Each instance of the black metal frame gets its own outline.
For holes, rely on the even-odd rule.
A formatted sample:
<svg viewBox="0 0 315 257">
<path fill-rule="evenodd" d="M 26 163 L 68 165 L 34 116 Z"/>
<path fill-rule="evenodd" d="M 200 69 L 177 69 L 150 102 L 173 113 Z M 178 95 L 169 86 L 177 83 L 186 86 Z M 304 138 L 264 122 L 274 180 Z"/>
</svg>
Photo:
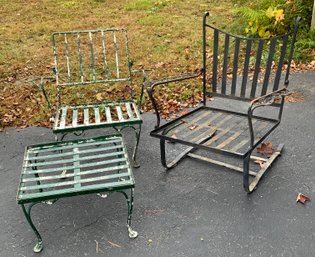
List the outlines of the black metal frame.
<svg viewBox="0 0 315 257">
<path fill-rule="evenodd" d="M 144 83 L 156 114 L 157 122 L 155 129 L 149 134 L 160 139 L 161 163 L 167 169 L 171 169 L 181 160 L 187 156 L 236 170 L 243 173 L 243 185 L 246 192 L 250 193 L 255 189 L 259 181 L 272 162 L 280 155 L 283 146 L 281 143 L 271 156 L 267 159 L 251 155 L 255 148 L 266 139 L 271 132 L 280 124 L 284 105 L 284 99 L 288 94 L 287 87 L 289 83 L 289 76 L 291 63 L 298 26 L 300 20 L 299 16 L 296 20 L 294 31 L 281 36 L 266 39 L 256 38 L 248 38 L 231 35 L 207 24 L 206 20 L 210 13 L 206 12 L 203 17 L 203 68 L 201 72 L 197 74 L 188 74 L 155 81 L 149 81 Z M 175 127 L 181 125 L 184 119 L 205 110 L 210 112 L 214 111 L 238 116 L 247 117 L 249 134 L 250 136 L 248 149 L 241 153 L 207 145 L 207 141 L 212 138 L 215 132 L 212 132 L 200 138 L 195 142 L 170 136 L 166 134 Z M 160 126 L 160 116 L 154 96 L 154 90 L 156 86 L 169 83 L 195 78 L 202 75 L 203 85 L 203 105 L 200 107 L 172 121 Z M 250 101 L 247 113 L 244 113 L 215 108 L 206 106 L 206 98 L 208 95 L 228 98 L 243 101 Z M 208 27 L 214 31 L 214 37 L 212 67 L 212 92 L 207 92 L 207 50 L 206 31 Z M 196 149 L 200 149 L 235 157 L 241 159 L 243 163 L 243 168 L 207 158 L 193 153 Z M 250 96 L 246 98 L 245 94 L 248 81 L 248 72 L 251 48 L 254 41 L 258 42 L 258 49 L 256 53 L 256 60 L 252 84 L 250 90 Z M 189 146 L 186 150 L 179 154 L 174 160 L 167 162 L 166 158 L 165 141 L 169 141 L 182 144 Z M 268 57 L 261 92 L 257 98 L 257 83 L 260 70 L 263 47 L 266 41 L 269 41 L 268 48 Z M 235 41 L 232 75 L 231 91 L 229 95 L 227 88 L 228 54 L 230 37 Z M 246 43 L 244 62 L 240 92 L 239 96 L 236 92 L 236 82 L 238 75 L 239 52 L 241 40 Z M 281 48 L 273 86 L 271 92 L 267 92 L 273 63 L 273 59 L 277 40 L 282 40 Z M 221 82 L 222 81 L 221 93 L 218 87 L 218 57 L 219 33 L 224 36 L 224 53 Z M 269 105 L 278 107 L 278 118 L 269 118 L 261 116 L 257 116 L 253 114 L 256 109 Z M 253 126 L 253 118 L 270 123 L 273 126 L 267 130 L 264 135 L 259 138 L 255 138 L 255 132 Z M 284 63 L 289 36 L 292 36 L 284 81 L 284 87 L 279 90 L 280 79 Z M 264 160 L 265 164 L 258 172 L 253 172 L 249 170 L 250 159 L 257 160 Z M 249 176 L 256 177 L 250 183 Z"/>
</svg>

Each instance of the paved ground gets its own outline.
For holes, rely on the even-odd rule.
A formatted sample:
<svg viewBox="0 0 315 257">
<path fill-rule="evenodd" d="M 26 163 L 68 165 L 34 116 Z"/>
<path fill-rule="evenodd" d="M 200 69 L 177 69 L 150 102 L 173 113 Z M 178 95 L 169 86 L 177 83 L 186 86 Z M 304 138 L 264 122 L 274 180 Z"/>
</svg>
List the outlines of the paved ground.
<svg viewBox="0 0 315 257">
<path fill-rule="evenodd" d="M 304 205 L 295 202 L 297 194 L 301 191 L 315 201 L 315 157 L 314 153 L 315 139 L 315 73 L 293 74 L 290 87 L 302 91 L 306 98 L 304 102 L 286 104 L 282 123 L 279 128 L 272 136 L 271 140 L 286 143 L 284 152 L 261 182 L 257 190 L 249 196 L 242 190 L 242 175 L 230 171 L 193 160 L 187 159 L 170 172 L 166 173 L 160 164 L 158 140 L 150 137 L 149 132 L 154 124 L 153 114 L 145 114 L 141 145 L 139 150 L 141 167 L 134 171 L 137 183 L 133 226 L 139 233 L 139 237 L 133 241 L 128 238 L 125 227 L 126 209 L 123 197 L 119 194 L 114 194 L 104 200 L 94 195 L 63 199 L 51 206 L 37 205 L 33 210 L 34 220 L 43 236 L 45 247 L 43 252 L 36 256 L 61 256 L 65 257 L 98 256 L 220 256 L 314 256 L 315 248 L 315 206 L 313 200 Z M 24 149 L 26 145 L 54 140 L 50 130 L 37 127 L 20 130 L 12 129 L 0 134 L 0 210 L 0 256 L 35 256 L 32 251 L 35 237 L 26 222 L 21 210 L 15 201 L 15 197 Z M 127 143 L 133 139 L 127 134 Z"/>
</svg>

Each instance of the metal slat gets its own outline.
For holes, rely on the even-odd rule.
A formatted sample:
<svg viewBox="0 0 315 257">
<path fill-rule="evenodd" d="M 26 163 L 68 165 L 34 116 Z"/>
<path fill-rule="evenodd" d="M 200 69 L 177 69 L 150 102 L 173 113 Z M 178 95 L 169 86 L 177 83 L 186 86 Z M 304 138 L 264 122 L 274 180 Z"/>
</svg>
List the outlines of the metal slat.
<svg viewBox="0 0 315 257">
<path fill-rule="evenodd" d="M 132 187 L 134 185 L 134 181 L 131 179 L 129 180 L 124 180 L 115 182 L 111 182 L 93 185 L 81 187 L 79 190 L 73 188 L 56 190 L 52 191 L 35 193 L 29 194 L 24 195 L 26 194 L 19 195 L 20 199 L 34 199 L 42 197 L 51 197 L 59 195 L 68 194 L 75 192 L 77 193 L 86 191 L 91 190 L 106 189 L 111 188 L 128 186 Z"/>
<path fill-rule="evenodd" d="M 75 189 L 76 187 L 76 182 L 74 181 L 64 181 L 66 182 L 52 183 L 38 185 L 21 187 L 20 189 L 24 191 L 32 190 L 45 189 L 58 187 L 65 186 L 70 186 L 74 185 Z M 107 175 L 96 177 L 83 179 L 79 179 L 81 184 L 85 183 L 107 180 L 117 178 L 126 177 L 130 175 L 129 171 L 125 173 L 120 173 Z M 81 188 L 81 186 L 78 187 Z"/>
<path fill-rule="evenodd" d="M 227 128 L 223 130 L 219 133 L 213 137 L 208 141 L 203 145 L 209 145 L 216 141 L 220 138 L 226 134 L 233 128 L 237 126 L 243 121 L 244 121 L 244 120 L 242 116 L 239 122 L 232 123 L 234 124 L 232 125 Z"/>
<path fill-rule="evenodd" d="M 120 78 L 119 67 L 119 61 L 118 50 L 116 37 L 116 33 L 115 31 L 113 32 L 114 42 L 115 55 L 116 59 L 116 64 L 117 78 Z"/>
<path fill-rule="evenodd" d="M 93 45 L 92 32 L 89 32 L 90 45 L 91 59 L 91 65 L 93 76 L 93 80 L 96 81 L 96 74 L 94 60 L 94 52 Z"/>
<path fill-rule="evenodd" d="M 101 123 L 100 118 L 99 108 L 94 108 L 95 119 L 95 123 L 98 124 L 100 124 Z"/>
<path fill-rule="evenodd" d="M 239 49 L 240 45 L 240 40 L 239 38 L 235 38 L 234 58 L 233 61 L 233 72 L 232 79 L 231 94 L 234 95 L 235 95 L 236 89 L 237 76 L 238 68 Z"/>
<path fill-rule="evenodd" d="M 118 116 L 119 121 L 122 122 L 124 121 L 124 119 L 122 111 L 121 106 L 116 106 L 116 108 Z"/>
<path fill-rule="evenodd" d="M 112 121 L 112 119 L 110 109 L 109 107 L 105 107 L 106 115 L 106 121 L 107 123 L 111 123 Z"/>
<path fill-rule="evenodd" d="M 86 141 L 82 141 L 77 143 L 74 143 L 70 145 L 67 143 L 62 143 L 54 145 L 48 145 L 40 147 L 36 147 L 31 149 L 29 149 L 29 153 L 34 154 L 46 152 L 58 151 L 67 149 L 71 149 L 75 147 L 84 147 L 96 145 L 102 145 L 119 142 L 122 142 L 121 138 L 117 137 L 118 138 L 110 139 L 112 140 L 100 141 L 98 140 L 87 143 Z"/>
<path fill-rule="evenodd" d="M 243 76 L 242 80 L 241 91 L 240 95 L 241 97 L 245 97 L 247 81 L 248 76 L 248 72 L 250 57 L 252 42 L 252 40 L 246 40 L 247 44 L 246 46 L 246 50 L 244 64 Z"/>
<path fill-rule="evenodd" d="M 32 170 L 28 170 L 24 169 L 24 171 L 28 171 L 23 173 L 25 174 L 34 174 L 38 173 L 39 174 L 44 173 L 48 173 L 67 170 L 72 170 L 76 168 L 85 168 L 99 166 L 99 165 L 112 164 L 114 163 L 126 161 L 126 159 L 124 158 L 118 158 L 116 159 L 103 161 L 91 163 L 83 164 L 81 164 L 77 167 L 71 166 L 67 166 L 55 168 L 45 169 L 39 169 L 35 171 L 31 169 Z"/>
<path fill-rule="evenodd" d="M 80 175 L 78 175 L 80 172 L 80 168 L 78 168 L 80 166 L 80 160 L 82 160 L 82 158 L 80 158 L 78 152 L 78 148 L 73 148 L 73 164 L 76 168 L 74 170 L 74 184 L 75 182 L 74 187 L 76 188 L 80 188 L 81 185 L 80 180 Z M 60 174 L 63 175 L 65 174 Z"/>
<path fill-rule="evenodd" d="M 264 78 L 263 85 L 261 93 L 262 96 L 266 94 L 267 92 L 268 85 L 269 83 L 269 79 L 271 71 L 272 66 L 273 58 L 275 51 L 275 49 L 277 38 L 272 38 L 270 44 L 268 60 L 267 62 L 265 75 Z"/>
<path fill-rule="evenodd" d="M 78 48 L 79 62 L 80 68 L 81 82 L 84 82 L 84 78 L 82 58 L 81 47 L 80 32 L 77 33 Z"/>
<path fill-rule="evenodd" d="M 67 107 L 64 107 L 61 109 L 62 111 L 60 123 L 60 127 L 61 129 L 65 128 L 66 121 Z"/>
<path fill-rule="evenodd" d="M 104 68 L 105 76 L 108 80 L 109 74 L 109 70 L 107 62 L 106 52 L 105 41 L 104 35 L 104 31 L 101 31 L 102 39 L 103 57 L 104 55 Z"/>
<path fill-rule="evenodd" d="M 133 120 L 134 118 L 131 108 L 131 106 L 129 102 L 128 101 L 125 105 L 126 107 L 129 118 L 129 119 Z"/>
<path fill-rule="evenodd" d="M 74 160 L 71 158 L 72 159 L 68 158 L 70 159 L 56 160 L 58 161 L 42 162 L 33 163 L 23 166 L 23 167 L 27 168 L 31 167 L 35 167 L 46 166 L 63 164 L 68 163 L 70 163 Z M 94 155 L 96 154 L 89 156 L 81 157 L 80 160 L 81 161 L 91 160 L 96 159 L 109 157 L 113 156 L 118 155 L 118 152 L 115 152 L 111 153 L 104 154 Z M 76 154 L 82 154 L 85 152 L 79 152 L 77 147 L 76 147 L 72 149 L 74 150 L 73 151 L 76 151 Z M 73 152 L 72 153 L 71 157 L 72 155 L 73 157 Z M 121 153 L 120 151 L 119 153 Z"/>
<path fill-rule="evenodd" d="M 259 72 L 260 72 L 260 66 L 263 49 L 264 44 L 264 40 L 260 40 L 258 46 L 256 57 L 256 60 L 254 73 L 252 85 L 250 95 L 251 98 L 254 98 L 256 93 L 257 84 Z"/>
<path fill-rule="evenodd" d="M 218 56 L 218 51 L 219 39 L 218 41 L 219 36 L 219 32 L 216 28 L 214 31 L 213 48 L 213 58 L 212 81 L 212 88 L 213 92 L 216 92 L 217 90 L 217 74 Z"/>
<path fill-rule="evenodd" d="M 29 157 L 25 158 L 25 161 L 42 160 L 53 158 L 61 157 L 70 156 L 74 153 L 70 152 L 62 152 L 64 153 L 56 154 L 44 155 L 33 157 Z M 116 143 L 116 145 L 109 147 L 101 148 L 99 147 L 91 149 L 87 149 L 81 150 L 83 151 L 78 150 L 78 154 L 82 154 L 94 153 L 111 150 L 116 149 L 118 149 L 122 147 L 122 144 L 118 145 Z"/>
<path fill-rule="evenodd" d="M 288 35 L 286 35 L 283 37 L 281 51 L 279 59 L 279 61 L 278 65 L 274 82 L 273 91 L 274 91 L 278 90 L 279 86 L 280 76 L 281 78 L 282 67 L 284 62 L 284 58 L 286 53 L 287 44 L 288 40 Z"/>
<path fill-rule="evenodd" d="M 72 116 L 72 127 L 77 127 L 78 123 L 78 119 L 77 121 L 78 115 L 78 110 L 77 109 L 73 109 Z"/>
<path fill-rule="evenodd" d="M 66 49 L 66 53 L 67 69 L 68 80 L 70 83 L 71 79 L 71 75 L 70 66 L 69 54 L 68 43 L 67 34 L 64 34 L 65 44 Z"/>
<path fill-rule="evenodd" d="M 227 70 L 228 63 L 229 41 L 229 35 L 227 34 L 225 34 L 224 52 L 223 68 L 222 75 L 222 83 L 221 92 L 222 94 L 226 94 L 226 88 Z"/>
<path fill-rule="evenodd" d="M 96 169 L 85 171 L 81 171 L 78 173 L 69 173 L 56 175 L 44 176 L 40 177 L 24 178 L 22 180 L 23 183 L 40 181 L 41 182 L 47 180 L 56 180 L 74 177 L 75 176 L 79 176 L 90 175 L 98 173 L 103 173 L 109 171 L 113 171 L 125 169 L 129 167 L 127 164 L 126 165 L 122 165 L 113 167 L 109 167 L 100 169 Z"/>
<path fill-rule="evenodd" d="M 90 109 L 86 108 L 84 110 L 84 123 L 85 125 L 89 125 L 89 110 Z"/>
<path fill-rule="evenodd" d="M 140 115 L 137 105 L 133 102 L 131 103 L 134 111 L 136 115 L 136 119 L 140 120 L 141 118 L 140 119 Z"/>
</svg>

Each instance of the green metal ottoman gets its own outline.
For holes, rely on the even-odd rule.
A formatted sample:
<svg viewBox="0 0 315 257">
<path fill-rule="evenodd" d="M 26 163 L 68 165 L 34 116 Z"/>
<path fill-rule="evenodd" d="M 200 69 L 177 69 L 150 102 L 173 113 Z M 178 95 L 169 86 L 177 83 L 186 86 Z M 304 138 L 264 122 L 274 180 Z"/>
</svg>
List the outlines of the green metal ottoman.
<svg viewBox="0 0 315 257">
<path fill-rule="evenodd" d="M 105 198 L 105 193 L 118 192 L 122 193 L 127 201 L 128 214 L 127 219 L 127 226 L 130 238 L 136 238 L 138 234 L 131 227 L 131 220 L 133 208 L 133 198 L 135 182 L 127 152 L 122 136 L 118 134 L 99 137 L 76 140 L 57 142 L 28 146 L 25 153 L 20 181 L 17 196 L 17 203 L 20 204 L 28 222 L 37 237 L 37 242 L 34 248 L 34 252 L 40 252 L 43 248 L 42 237 L 33 223 L 31 217 L 31 210 L 33 206 L 39 203 L 51 204 L 61 198 L 87 194 L 92 194 L 96 193 Z"/>
</svg>

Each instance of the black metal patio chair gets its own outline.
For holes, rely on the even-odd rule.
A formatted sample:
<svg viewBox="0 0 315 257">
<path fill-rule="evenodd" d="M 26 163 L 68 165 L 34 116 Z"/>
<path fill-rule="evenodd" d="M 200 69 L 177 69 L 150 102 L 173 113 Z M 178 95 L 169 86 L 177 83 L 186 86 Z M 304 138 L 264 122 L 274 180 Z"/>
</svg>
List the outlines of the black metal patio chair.
<svg viewBox="0 0 315 257">
<path fill-rule="evenodd" d="M 172 168 L 186 156 L 205 161 L 238 171 L 243 173 L 243 187 L 248 192 L 252 192 L 265 172 L 280 154 L 284 144 L 278 146 L 269 157 L 253 155 L 254 151 L 280 123 L 282 115 L 285 97 L 288 93 L 289 78 L 291 62 L 300 18 L 296 19 L 295 27 L 293 31 L 280 36 L 268 38 L 248 38 L 232 35 L 207 24 L 208 11 L 203 18 L 203 66 L 201 74 L 189 74 L 160 80 L 144 82 L 146 87 L 157 117 L 157 125 L 150 135 L 160 139 L 160 148 L 162 165 L 168 169 Z M 202 74 L 203 100 L 202 106 L 160 126 L 160 115 L 154 95 L 155 88 L 160 85 L 195 78 Z M 242 167 L 221 160 L 217 160 L 196 153 L 195 150 L 203 150 L 241 159 Z M 170 161 L 166 161 L 166 141 L 186 145 L 186 149 Z M 226 108 L 210 107 L 206 100 L 208 96 L 230 99 L 229 106 L 235 100 L 236 105 L 230 111 Z M 261 162 L 261 168 L 257 171 L 249 170 L 250 160 Z M 247 102 L 247 112 L 237 111 L 239 102 Z M 261 114 L 259 109 L 269 109 Z M 207 36 L 212 30 L 212 36 Z M 262 108 L 270 105 L 272 108 Z M 269 111 L 274 116 L 270 117 Z"/>
</svg>

